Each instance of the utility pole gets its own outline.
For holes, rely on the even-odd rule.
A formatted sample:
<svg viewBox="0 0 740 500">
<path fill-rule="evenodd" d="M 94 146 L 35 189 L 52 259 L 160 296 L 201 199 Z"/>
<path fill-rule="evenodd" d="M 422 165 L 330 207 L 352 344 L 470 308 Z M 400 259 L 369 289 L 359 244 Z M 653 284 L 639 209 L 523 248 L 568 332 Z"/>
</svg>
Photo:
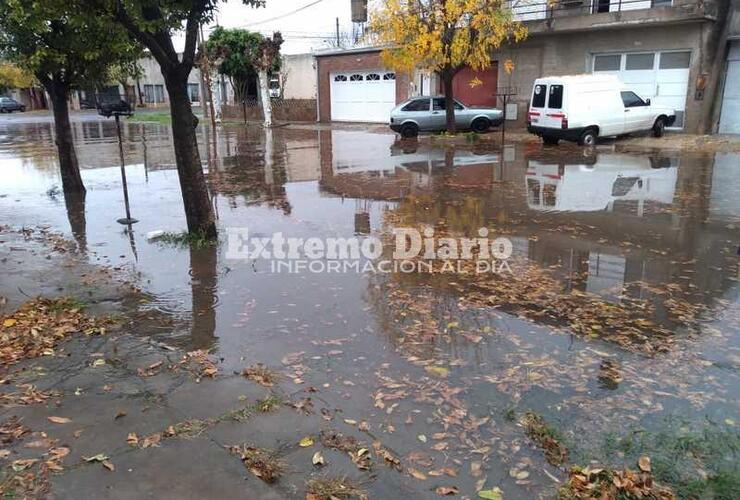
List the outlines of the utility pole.
<svg viewBox="0 0 740 500">
<path fill-rule="evenodd" d="M 339 23 L 339 19 L 340 18 L 336 17 L 336 42 L 337 48 L 340 48 L 340 36 Z"/>
</svg>

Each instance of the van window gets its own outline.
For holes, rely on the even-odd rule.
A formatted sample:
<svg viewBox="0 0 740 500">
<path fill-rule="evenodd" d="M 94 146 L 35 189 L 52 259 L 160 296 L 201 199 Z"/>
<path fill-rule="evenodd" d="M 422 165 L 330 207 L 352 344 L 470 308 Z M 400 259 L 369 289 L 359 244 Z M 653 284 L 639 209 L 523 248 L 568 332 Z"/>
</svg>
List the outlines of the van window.
<svg viewBox="0 0 740 500">
<path fill-rule="evenodd" d="M 561 109 L 563 101 L 563 85 L 551 85 L 550 87 L 548 104 L 548 108 L 553 109 Z"/>
<path fill-rule="evenodd" d="M 621 91 L 621 97 L 624 104 L 625 108 L 647 106 L 646 102 L 644 101 L 638 96 L 634 92 L 628 91 Z"/>
<path fill-rule="evenodd" d="M 535 108 L 545 108 L 546 93 L 547 87 L 546 85 L 540 84 L 536 85 L 535 84 L 531 107 Z"/>
</svg>

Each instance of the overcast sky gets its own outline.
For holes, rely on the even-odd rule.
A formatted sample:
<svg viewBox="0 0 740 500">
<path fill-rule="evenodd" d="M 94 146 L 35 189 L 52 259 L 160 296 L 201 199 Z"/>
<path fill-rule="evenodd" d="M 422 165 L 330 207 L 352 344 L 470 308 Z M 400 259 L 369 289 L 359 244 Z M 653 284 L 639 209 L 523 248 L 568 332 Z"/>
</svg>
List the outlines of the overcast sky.
<svg viewBox="0 0 740 500">
<path fill-rule="evenodd" d="M 349 33 L 352 29 L 350 0 L 268 0 L 265 8 L 254 9 L 244 5 L 241 0 L 230 0 L 220 4 L 217 16 L 218 24 L 228 28 L 243 28 L 268 35 L 277 30 L 281 31 L 285 40 L 281 53 L 292 54 L 309 52 L 313 49 L 326 47 L 324 40 L 329 37 L 333 37 L 336 29 L 336 18 L 339 17 L 340 31 Z M 182 47 L 182 40 L 180 40 L 180 50 Z M 207 37 L 208 29 L 204 29 Z"/>
</svg>

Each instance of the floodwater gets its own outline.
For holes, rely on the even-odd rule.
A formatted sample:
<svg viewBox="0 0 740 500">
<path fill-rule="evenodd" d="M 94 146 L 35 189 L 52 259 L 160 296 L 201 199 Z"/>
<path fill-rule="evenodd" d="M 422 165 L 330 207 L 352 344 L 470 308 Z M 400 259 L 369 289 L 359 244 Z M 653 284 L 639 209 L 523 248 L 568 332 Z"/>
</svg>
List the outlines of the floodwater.
<svg viewBox="0 0 740 500">
<path fill-rule="evenodd" d="M 132 216 L 140 220 L 129 232 L 115 221 L 124 215 L 114 123 L 85 119 L 74 123 L 77 148 L 88 193 L 85 200 L 63 200 L 50 123 L 0 122 L 0 223 L 15 227 L 47 225 L 75 240 L 92 262 L 115 266 L 130 276 L 152 299 L 140 305 L 141 333 L 186 349 L 209 348 L 220 357 L 226 373 L 260 362 L 284 373 L 297 398 L 310 396 L 340 420 L 367 421 L 372 436 L 402 457 L 405 465 L 423 473 L 451 466 L 458 476 L 428 477 L 428 487 L 451 483 L 471 497 L 477 489 L 499 486 L 510 499 L 552 494 L 568 465 L 596 462 L 633 467 L 638 454 L 660 452 L 648 438 L 640 447 L 614 449 L 615 439 L 664 431 L 680 420 L 678 433 L 702 432 L 707 425 L 737 437 L 740 353 L 740 264 L 740 156 L 730 154 L 622 153 L 609 146 L 588 154 L 576 147 L 546 148 L 515 144 L 493 151 L 475 145 L 447 149 L 397 141 L 394 135 L 349 129 L 225 127 L 216 139 L 208 128 L 197 129 L 222 236 L 220 246 L 189 249 L 146 240 L 150 230 L 183 231 L 185 226 L 168 125 L 124 123 L 124 142 Z M 373 272 L 314 272 L 306 268 L 276 271 L 267 258 L 230 259 L 225 228 L 248 228 L 249 236 L 317 238 L 385 235 L 395 227 L 433 228 L 440 235 L 474 238 L 483 226 L 512 242 L 510 266 L 496 274 Z M 552 466 L 517 422 L 527 410 L 542 415 L 570 450 L 565 467 Z M 680 464 L 687 478 L 703 466 L 710 474 L 723 467 L 722 457 L 710 464 Z M 146 321 L 147 313 L 172 317 L 168 324 Z"/>
</svg>

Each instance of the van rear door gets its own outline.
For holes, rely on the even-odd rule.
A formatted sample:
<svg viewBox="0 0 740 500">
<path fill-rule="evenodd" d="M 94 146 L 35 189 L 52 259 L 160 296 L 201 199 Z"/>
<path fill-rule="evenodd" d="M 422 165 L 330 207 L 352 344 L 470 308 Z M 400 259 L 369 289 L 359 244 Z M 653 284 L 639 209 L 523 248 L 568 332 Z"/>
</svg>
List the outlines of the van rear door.
<svg viewBox="0 0 740 500">
<path fill-rule="evenodd" d="M 558 129 L 562 129 L 562 122 L 565 117 L 564 109 L 565 89 L 564 85 L 560 84 L 549 84 L 547 91 L 547 101 L 541 121 L 541 126 Z"/>
<path fill-rule="evenodd" d="M 543 83 L 538 83 L 536 82 L 533 88 L 532 96 L 530 104 L 529 115 L 528 117 L 530 122 L 533 126 L 543 126 L 543 119 L 545 111 L 547 95 L 547 85 Z"/>
</svg>

